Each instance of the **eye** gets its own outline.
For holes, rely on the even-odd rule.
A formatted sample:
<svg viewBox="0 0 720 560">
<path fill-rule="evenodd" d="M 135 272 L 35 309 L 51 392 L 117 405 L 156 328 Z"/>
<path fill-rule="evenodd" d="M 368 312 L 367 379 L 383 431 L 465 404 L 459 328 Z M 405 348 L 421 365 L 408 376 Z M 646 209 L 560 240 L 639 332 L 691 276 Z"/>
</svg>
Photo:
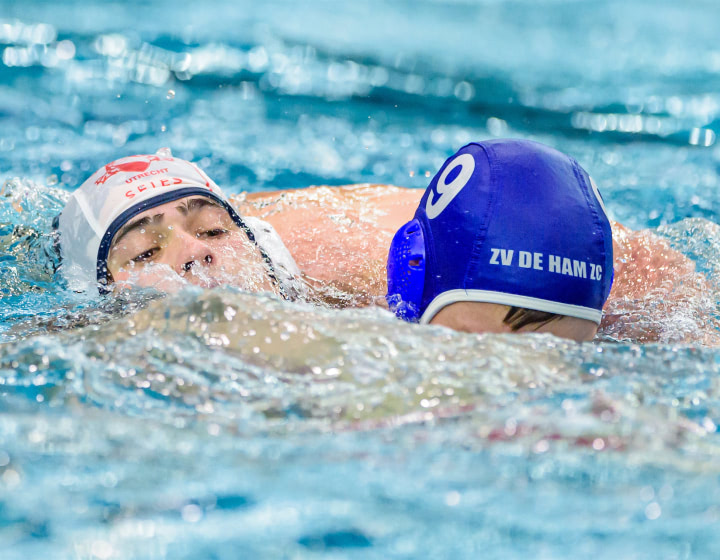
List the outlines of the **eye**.
<svg viewBox="0 0 720 560">
<path fill-rule="evenodd" d="M 142 253 L 131 259 L 132 262 L 139 263 L 145 262 L 153 258 L 159 250 L 156 246 L 152 248 L 147 250 Z"/>
<path fill-rule="evenodd" d="M 208 230 L 198 233 L 198 237 L 202 236 L 211 237 L 215 237 L 223 235 L 229 232 L 227 230 L 223 228 L 215 228 L 213 229 Z"/>
</svg>

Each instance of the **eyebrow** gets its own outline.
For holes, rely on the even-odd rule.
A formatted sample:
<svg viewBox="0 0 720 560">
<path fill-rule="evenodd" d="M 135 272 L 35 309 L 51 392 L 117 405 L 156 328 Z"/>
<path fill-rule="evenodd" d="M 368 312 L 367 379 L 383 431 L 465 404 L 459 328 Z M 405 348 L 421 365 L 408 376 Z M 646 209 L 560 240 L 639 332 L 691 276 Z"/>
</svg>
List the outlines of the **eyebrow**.
<svg viewBox="0 0 720 560">
<path fill-rule="evenodd" d="M 223 208 L 220 204 L 214 200 L 204 197 L 199 197 L 188 200 L 182 202 L 177 208 L 180 212 L 186 215 L 190 213 L 195 212 L 204 207 L 209 206 L 215 206 L 219 208 Z"/>
<path fill-rule="evenodd" d="M 161 222 L 164 218 L 164 214 L 158 214 L 154 216 L 146 216 L 136 221 L 122 227 L 116 236 L 112 244 L 114 246 L 118 244 L 123 237 L 134 231 L 142 228 L 154 222 Z"/>
<path fill-rule="evenodd" d="M 162 223 L 165 215 L 161 213 L 151 216 L 146 216 L 122 227 L 117 234 L 112 244 L 114 246 L 120 242 L 122 238 L 132 232 L 154 223 Z M 199 210 L 207 206 L 214 206 L 222 208 L 216 201 L 204 197 L 200 197 L 181 202 L 176 208 L 181 213 L 186 216 Z"/>
</svg>

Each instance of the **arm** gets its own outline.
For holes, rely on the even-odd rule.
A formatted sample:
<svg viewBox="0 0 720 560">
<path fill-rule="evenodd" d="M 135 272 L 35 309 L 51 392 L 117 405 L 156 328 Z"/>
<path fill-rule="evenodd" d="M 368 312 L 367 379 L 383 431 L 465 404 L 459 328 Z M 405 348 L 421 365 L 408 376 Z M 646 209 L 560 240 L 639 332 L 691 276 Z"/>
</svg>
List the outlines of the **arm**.
<svg viewBox="0 0 720 560">
<path fill-rule="evenodd" d="M 400 226 L 411 219 L 422 195 L 423 190 L 381 185 L 360 184 L 338 187 L 317 186 L 300 189 L 246 194 L 237 196 L 233 201 L 242 215 L 255 216 L 267 221 L 274 227 L 306 276 L 350 296 L 350 305 L 370 304 L 386 294 L 385 264 L 391 239 Z"/>
<path fill-rule="evenodd" d="M 612 223 L 613 233 L 615 279 L 611 293 L 605 308 L 601 329 L 603 333 L 621 339 L 629 339 L 640 342 L 698 342 L 715 345 L 720 343 L 717 330 L 713 290 L 705 276 L 696 271 L 694 262 L 683 254 L 671 248 L 666 240 L 647 230 L 633 231 L 617 223 Z"/>
</svg>

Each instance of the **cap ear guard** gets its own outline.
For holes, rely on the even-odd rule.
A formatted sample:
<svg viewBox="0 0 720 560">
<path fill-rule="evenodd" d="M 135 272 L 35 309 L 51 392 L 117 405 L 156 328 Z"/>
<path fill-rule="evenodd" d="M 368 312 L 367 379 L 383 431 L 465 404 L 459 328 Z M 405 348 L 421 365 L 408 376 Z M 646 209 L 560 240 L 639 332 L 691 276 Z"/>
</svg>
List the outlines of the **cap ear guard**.
<svg viewBox="0 0 720 560">
<path fill-rule="evenodd" d="M 387 271 L 388 291 L 386 297 L 389 307 L 399 318 L 411 322 L 419 321 L 425 281 L 425 272 L 426 260 L 424 235 L 419 221 L 415 218 L 400 228 L 393 238 L 389 251 L 387 265 Z"/>
</svg>

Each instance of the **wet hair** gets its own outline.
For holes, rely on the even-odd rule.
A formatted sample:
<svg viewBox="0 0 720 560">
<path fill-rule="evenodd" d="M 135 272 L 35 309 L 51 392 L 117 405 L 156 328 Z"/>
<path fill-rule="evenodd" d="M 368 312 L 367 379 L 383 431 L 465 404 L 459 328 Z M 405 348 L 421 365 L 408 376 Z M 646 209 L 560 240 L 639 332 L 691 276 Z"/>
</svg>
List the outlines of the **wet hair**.
<svg viewBox="0 0 720 560">
<path fill-rule="evenodd" d="M 526 326 L 531 325 L 536 325 L 536 329 L 562 317 L 562 315 L 513 306 L 508 311 L 502 323 L 509 325 L 513 332 L 517 331 Z"/>
</svg>

